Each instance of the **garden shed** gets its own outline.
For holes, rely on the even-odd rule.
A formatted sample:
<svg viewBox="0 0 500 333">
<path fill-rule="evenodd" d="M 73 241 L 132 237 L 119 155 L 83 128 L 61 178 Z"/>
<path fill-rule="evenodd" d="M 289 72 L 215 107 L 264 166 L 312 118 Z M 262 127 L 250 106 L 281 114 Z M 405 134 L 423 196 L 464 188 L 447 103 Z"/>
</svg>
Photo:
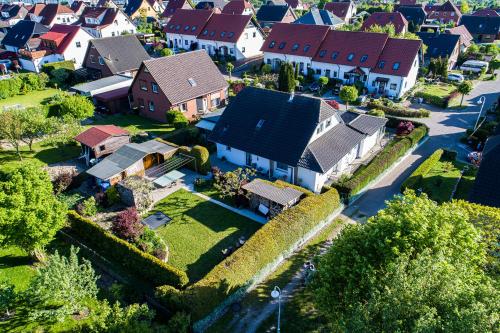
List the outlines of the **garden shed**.
<svg viewBox="0 0 500 333">
<path fill-rule="evenodd" d="M 249 200 L 250 208 L 257 211 L 270 218 L 275 216 L 287 209 L 298 203 L 304 194 L 304 192 L 298 190 L 290 187 L 280 187 L 259 179 L 255 179 L 249 183 L 241 187 L 249 193 Z"/>
</svg>

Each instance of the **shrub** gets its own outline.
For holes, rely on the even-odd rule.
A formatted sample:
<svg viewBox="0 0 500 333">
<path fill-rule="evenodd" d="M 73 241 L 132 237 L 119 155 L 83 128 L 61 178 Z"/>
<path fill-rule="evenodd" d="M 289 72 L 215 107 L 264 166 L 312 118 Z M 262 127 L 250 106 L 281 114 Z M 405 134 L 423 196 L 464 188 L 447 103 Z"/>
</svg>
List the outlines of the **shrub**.
<svg viewBox="0 0 500 333">
<path fill-rule="evenodd" d="M 97 208 L 96 199 L 92 196 L 77 205 L 77 211 L 81 214 L 88 217 L 89 216 L 93 216 L 97 214 Z"/>
<path fill-rule="evenodd" d="M 156 287 L 155 292 L 155 298 L 164 306 L 170 310 L 174 312 L 185 311 L 189 309 L 188 305 L 186 304 L 186 300 L 183 296 L 181 291 L 171 286 L 167 285 Z"/>
<path fill-rule="evenodd" d="M 272 66 L 269 64 L 264 64 L 261 69 L 261 73 L 264 74 L 268 74 L 272 72 Z"/>
<path fill-rule="evenodd" d="M 333 108 L 337 110 L 339 110 L 340 106 L 338 102 L 335 100 L 328 100 L 325 102 Z"/>
<path fill-rule="evenodd" d="M 162 261 L 147 253 L 142 252 L 133 245 L 117 237 L 105 230 L 95 223 L 79 215 L 73 211 L 69 211 L 68 216 L 70 224 L 70 232 L 105 257 L 140 277 L 149 281 L 156 286 L 163 285 L 170 285 L 177 288 L 184 287 L 188 282 L 188 277 L 184 272 Z"/>
<path fill-rule="evenodd" d="M 189 123 L 188 119 L 185 116 L 181 111 L 177 110 L 171 110 L 167 112 L 167 122 L 172 125 L 175 127 L 173 128 L 179 129 L 187 127 Z"/>
<path fill-rule="evenodd" d="M 140 223 L 140 219 L 136 209 L 131 207 L 117 214 L 117 215 L 113 221 L 111 229 L 115 235 L 121 238 L 129 241 L 133 241 L 140 237 L 144 231 L 144 226 Z"/>
<path fill-rule="evenodd" d="M 431 94 L 423 91 L 415 92 L 415 96 L 423 98 L 426 103 L 429 103 L 442 108 L 447 108 L 450 100 L 458 96 L 459 92 L 452 92 L 450 95 L 443 97 L 436 95 Z"/>
<path fill-rule="evenodd" d="M 393 105 L 391 106 L 386 106 L 381 102 L 377 100 L 369 101 L 367 105 L 369 109 L 375 109 L 383 111 L 385 114 L 393 116 L 402 117 L 411 117 L 418 118 L 429 117 L 430 113 L 428 110 L 421 108 L 417 110 L 413 110 L 406 108 L 398 107 Z"/>
<path fill-rule="evenodd" d="M 163 136 L 163 139 L 169 142 L 179 145 L 190 145 L 197 144 L 201 143 L 201 137 L 199 129 L 196 127 L 191 127 L 181 128 L 183 129 L 178 129 Z"/>
<path fill-rule="evenodd" d="M 402 156 L 413 146 L 417 144 L 427 133 L 428 128 L 424 125 L 421 125 L 413 130 L 409 135 L 394 139 L 394 141 L 385 146 L 373 159 L 365 168 L 361 168 L 356 171 L 349 180 L 341 183 L 334 184 L 333 187 L 337 188 L 347 202 L 350 198 L 350 197 L 356 194 L 362 189 L 386 170 Z"/>
<path fill-rule="evenodd" d="M 191 169 L 201 174 L 205 175 L 211 170 L 211 166 L 209 158 L 209 154 L 208 150 L 204 146 L 197 145 L 192 148 L 187 147 L 183 146 L 179 148 L 179 152 L 186 155 L 193 157 L 195 160 L 187 165 Z"/>
<path fill-rule="evenodd" d="M 204 278 L 188 288 L 186 292 L 190 308 L 197 319 L 206 315 L 224 300 L 230 294 L 234 292 L 239 288 L 248 285 L 254 276 L 275 260 L 276 258 L 290 250 L 292 246 L 301 240 L 315 227 L 330 216 L 339 206 L 339 195 L 335 189 L 331 189 L 323 194 L 308 196 L 295 206 L 283 212 L 272 219 L 263 226 L 240 248 L 212 269 Z"/>
<path fill-rule="evenodd" d="M 385 115 L 384 111 L 383 111 L 379 109 L 373 109 L 366 113 L 369 115 L 380 117 L 385 117 Z"/>
<path fill-rule="evenodd" d="M 119 203 L 121 200 L 119 193 L 115 186 L 111 186 L 105 192 L 108 205 L 112 206 L 113 205 Z"/>
<path fill-rule="evenodd" d="M 63 192 L 69 187 L 73 180 L 74 175 L 75 175 L 74 171 L 67 171 L 59 173 L 53 181 L 53 188 L 55 195 L 59 194 Z"/>
<path fill-rule="evenodd" d="M 401 187 L 402 194 L 407 188 L 413 189 L 417 189 L 421 186 L 421 182 L 423 178 L 436 164 L 440 160 L 443 155 L 443 149 L 438 149 L 432 154 L 423 162 L 417 168 L 403 183 Z"/>
<path fill-rule="evenodd" d="M 414 129 L 415 128 L 414 124 L 410 121 L 401 121 L 398 125 L 396 129 L 396 134 L 399 135 L 407 135 L 411 133 Z"/>
</svg>

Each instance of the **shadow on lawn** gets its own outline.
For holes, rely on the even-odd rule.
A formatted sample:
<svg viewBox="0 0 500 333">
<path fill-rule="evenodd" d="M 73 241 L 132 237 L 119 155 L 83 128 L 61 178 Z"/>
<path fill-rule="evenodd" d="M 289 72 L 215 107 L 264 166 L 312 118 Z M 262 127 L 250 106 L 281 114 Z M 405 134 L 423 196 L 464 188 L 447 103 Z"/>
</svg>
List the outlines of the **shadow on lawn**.
<svg viewBox="0 0 500 333">
<path fill-rule="evenodd" d="M 6 255 L 1 257 L 0 258 L 0 269 L 5 268 L 12 268 L 12 267 L 29 265 L 33 264 L 33 260 L 28 256 L 10 255 Z"/>
</svg>

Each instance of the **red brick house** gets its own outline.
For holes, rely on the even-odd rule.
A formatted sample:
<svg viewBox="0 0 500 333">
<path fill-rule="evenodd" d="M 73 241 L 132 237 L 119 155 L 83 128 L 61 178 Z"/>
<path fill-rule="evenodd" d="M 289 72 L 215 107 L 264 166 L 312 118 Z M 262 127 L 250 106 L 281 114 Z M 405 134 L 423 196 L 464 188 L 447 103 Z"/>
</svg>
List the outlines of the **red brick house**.
<svg viewBox="0 0 500 333">
<path fill-rule="evenodd" d="M 460 11 L 455 4 L 448 0 L 441 5 L 429 5 L 424 8 L 427 13 L 427 19 L 436 20 L 442 23 L 446 23 L 453 22 L 456 24 L 459 22 L 462 15 Z"/>
<path fill-rule="evenodd" d="M 373 26 L 377 25 L 383 27 L 384 27 L 390 24 L 394 26 L 396 34 L 405 34 L 408 30 L 408 22 L 403 15 L 399 12 L 375 12 L 368 17 L 363 23 L 361 30 L 366 31 L 364 30 L 369 30 Z"/>
<path fill-rule="evenodd" d="M 227 97 L 227 91 L 228 85 L 225 79 L 206 52 L 202 50 L 198 50 L 172 56 L 148 60 L 143 62 L 130 88 L 131 100 L 131 107 L 137 110 L 142 116 L 166 123 L 166 112 L 172 109 L 179 109 L 190 120 L 195 120 L 198 116 L 216 108 L 225 105 Z"/>
</svg>

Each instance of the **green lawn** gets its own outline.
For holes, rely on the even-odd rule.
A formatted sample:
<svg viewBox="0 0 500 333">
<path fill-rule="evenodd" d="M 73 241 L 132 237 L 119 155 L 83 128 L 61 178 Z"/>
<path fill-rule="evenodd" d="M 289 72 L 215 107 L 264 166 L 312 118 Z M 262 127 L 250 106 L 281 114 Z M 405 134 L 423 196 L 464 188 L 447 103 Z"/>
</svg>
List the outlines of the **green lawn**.
<svg viewBox="0 0 500 333">
<path fill-rule="evenodd" d="M 260 224 L 203 199 L 185 190 L 179 190 L 156 204 L 150 214 L 160 210 L 172 219 L 168 224 L 157 229 L 158 234 L 164 239 L 169 248 L 169 263 L 187 273 L 191 283 L 200 279 L 223 259 L 222 250 L 230 246 L 234 246 L 239 237 L 243 236 L 248 239 L 254 232 L 260 228 Z"/>
<path fill-rule="evenodd" d="M 133 114 L 116 114 L 112 115 L 109 115 L 102 118 L 92 124 L 98 125 L 102 125 L 111 124 L 124 128 L 129 131 L 132 135 L 136 134 L 140 132 L 148 132 L 158 136 L 159 136 L 175 129 L 168 124 L 156 122 L 152 120 Z"/>
<path fill-rule="evenodd" d="M 459 183 L 456 191 L 454 195 L 454 199 L 459 199 L 468 200 L 469 194 L 472 189 L 478 169 L 471 166 L 469 166 L 469 170 L 465 172 L 464 173 Z"/>
<path fill-rule="evenodd" d="M 201 183 L 202 184 L 197 184 L 195 185 L 195 189 L 196 191 L 201 193 L 214 199 L 220 201 L 229 205 L 234 206 L 234 202 L 233 198 L 229 197 L 224 197 L 224 198 L 220 196 L 220 191 L 214 187 L 213 182 L 212 180 L 206 180 Z"/>
<path fill-rule="evenodd" d="M 0 100 L 0 109 L 7 107 L 18 105 L 26 106 L 35 106 L 39 105 L 47 99 L 61 92 L 60 90 L 52 88 L 47 88 L 41 91 L 34 91 L 24 95 L 19 95 L 15 96 L 5 99 Z"/>
<path fill-rule="evenodd" d="M 422 188 L 423 192 L 427 193 L 429 197 L 439 203 L 449 201 L 455 185 L 460 177 L 460 171 L 464 166 L 465 164 L 460 162 L 454 161 L 453 162 L 440 160 L 423 178 L 422 181 Z"/>
<path fill-rule="evenodd" d="M 13 284 L 19 292 L 26 289 L 32 276 L 36 273 L 32 265 L 32 261 L 25 251 L 16 247 L 9 247 L 0 249 L 0 281 L 6 281 Z"/>
<path fill-rule="evenodd" d="M 422 90 L 423 92 L 441 97 L 445 97 L 447 96 L 457 88 L 453 85 L 447 84 L 428 84 L 424 85 Z"/>
</svg>

